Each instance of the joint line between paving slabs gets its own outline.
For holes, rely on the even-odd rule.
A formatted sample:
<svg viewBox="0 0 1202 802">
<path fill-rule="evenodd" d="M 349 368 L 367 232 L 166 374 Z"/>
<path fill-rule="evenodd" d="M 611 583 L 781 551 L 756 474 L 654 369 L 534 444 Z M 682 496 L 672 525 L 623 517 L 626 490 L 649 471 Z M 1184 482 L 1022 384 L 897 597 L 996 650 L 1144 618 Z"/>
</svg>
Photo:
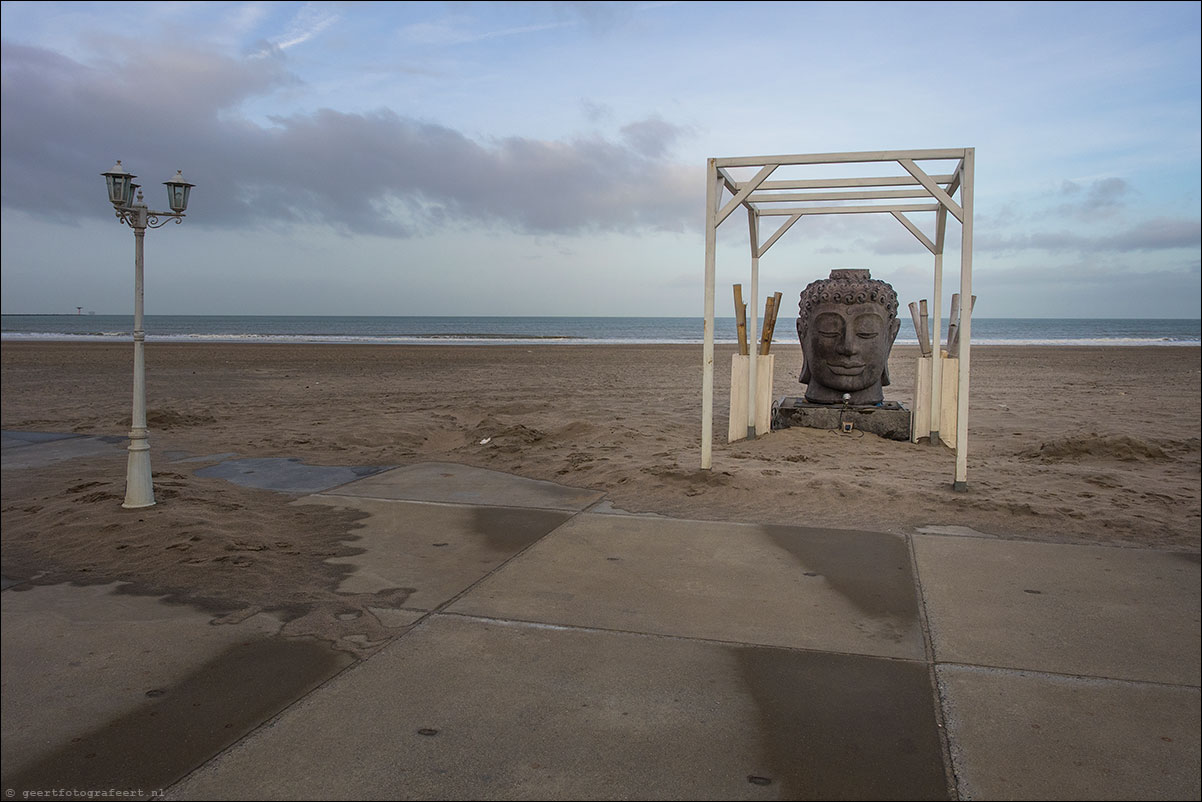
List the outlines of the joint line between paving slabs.
<svg viewBox="0 0 1202 802">
<path fill-rule="evenodd" d="M 435 501 L 420 499 L 398 498 L 382 498 L 378 496 L 366 495 L 357 495 L 349 493 L 330 493 L 329 491 L 338 488 L 328 488 L 325 490 L 309 494 L 302 497 L 314 496 L 334 500 L 349 498 L 365 499 L 373 501 L 434 506 L 476 508 L 480 507 L 504 509 L 518 509 L 560 513 L 571 513 L 571 518 L 566 519 L 564 523 L 579 515 L 590 511 L 592 507 L 605 499 L 600 499 L 581 510 L 574 511 L 560 507 L 546 507 L 526 505 L 511 505 L 496 503 L 478 503 L 451 501 Z"/>
<path fill-rule="evenodd" d="M 862 658 L 910 664 L 924 662 L 911 658 L 824 649 L 719 639 L 693 636 L 579 625 L 486 616 L 477 614 L 449 611 L 438 614 L 476 622 L 496 624 L 502 626 L 519 627 L 588 633 L 599 633 L 634 636 L 655 639 L 761 649 L 770 649 L 813 654 L 834 655 L 856 658 Z"/>
<path fill-rule="evenodd" d="M 1054 679 L 1074 680 L 1107 685 L 1116 684 L 1137 687 L 1150 686 L 1173 689 L 1202 690 L 1199 685 L 1187 683 L 1178 683 L 1154 680 L 1145 680 L 1066 672 L 1060 672 L 1041 669 L 957 662 L 941 662 L 936 664 L 936 668 L 949 668 L 962 669 L 982 673 L 996 673 L 1012 675 L 1022 675 Z"/>
<path fill-rule="evenodd" d="M 920 627 L 922 632 L 928 679 L 931 690 L 931 700 L 940 741 L 942 757 L 949 798 L 960 799 L 959 789 L 960 785 L 952 753 L 952 747 L 944 714 L 945 699 L 937 674 L 933 639 L 931 634 L 925 593 L 917 559 L 914 538 L 909 533 L 905 536 L 914 583 Z"/>
</svg>

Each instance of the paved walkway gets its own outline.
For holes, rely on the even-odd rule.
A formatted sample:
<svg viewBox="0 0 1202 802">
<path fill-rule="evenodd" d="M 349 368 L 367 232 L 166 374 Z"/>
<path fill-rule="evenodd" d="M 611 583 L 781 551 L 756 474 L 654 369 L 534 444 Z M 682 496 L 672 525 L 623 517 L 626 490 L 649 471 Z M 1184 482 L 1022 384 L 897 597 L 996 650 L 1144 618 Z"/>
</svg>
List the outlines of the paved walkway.
<svg viewBox="0 0 1202 802">
<path fill-rule="evenodd" d="M 367 511 L 342 589 L 351 594 L 411 587 L 402 605 L 370 610 L 396 637 L 363 661 L 316 642 L 280 637 L 279 622 L 264 614 L 216 628 L 204 612 L 116 592 L 116 586 L 16 586 L 3 591 L 3 785 L 6 790 L 157 790 L 175 799 L 784 799 L 822 798 L 1197 799 L 1200 793 L 1200 573 L 1198 556 L 1117 548 L 1042 544 L 942 533 L 909 535 L 691 521 L 623 514 L 594 492 L 453 464 L 427 463 L 392 469 L 308 467 L 295 460 L 244 460 L 227 454 L 208 474 L 304 496 L 304 500 Z M 24 470 L 121 445 L 110 440 L 4 432 L 3 470 Z"/>
</svg>

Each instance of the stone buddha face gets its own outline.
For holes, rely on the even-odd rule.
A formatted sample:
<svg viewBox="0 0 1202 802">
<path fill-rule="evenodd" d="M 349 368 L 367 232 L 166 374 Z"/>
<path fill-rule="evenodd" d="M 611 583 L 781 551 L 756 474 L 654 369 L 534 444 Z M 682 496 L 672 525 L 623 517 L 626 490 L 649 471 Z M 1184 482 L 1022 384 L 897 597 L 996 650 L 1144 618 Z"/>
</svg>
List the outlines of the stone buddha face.
<svg viewBox="0 0 1202 802">
<path fill-rule="evenodd" d="M 855 405 L 878 404 L 883 401 L 883 386 L 888 385 L 888 356 L 899 329 L 896 295 L 888 284 L 870 279 L 867 271 L 837 270 L 828 279 L 812 283 L 802 294 L 797 327 L 804 358 L 804 366 L 800 381 L 807 384 L 805 399 L 813 403 L 849 403 Z"/>
</svg>

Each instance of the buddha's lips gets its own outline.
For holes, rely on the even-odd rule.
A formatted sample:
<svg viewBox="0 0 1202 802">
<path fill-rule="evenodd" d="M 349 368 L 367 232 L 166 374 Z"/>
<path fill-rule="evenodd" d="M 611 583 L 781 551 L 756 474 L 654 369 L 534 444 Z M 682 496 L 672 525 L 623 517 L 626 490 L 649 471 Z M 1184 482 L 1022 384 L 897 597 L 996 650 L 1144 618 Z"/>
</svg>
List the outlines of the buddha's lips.
<svg viewBox="0 0 1202 802">
<path fill-rule="evenodd" d="M 833 373 L 837 375 L 856 375 L 862 372 L 865 368 L 865 364 L 853 365 L 837 365 L 828 363 L 827 368 Z"/>
</svg>

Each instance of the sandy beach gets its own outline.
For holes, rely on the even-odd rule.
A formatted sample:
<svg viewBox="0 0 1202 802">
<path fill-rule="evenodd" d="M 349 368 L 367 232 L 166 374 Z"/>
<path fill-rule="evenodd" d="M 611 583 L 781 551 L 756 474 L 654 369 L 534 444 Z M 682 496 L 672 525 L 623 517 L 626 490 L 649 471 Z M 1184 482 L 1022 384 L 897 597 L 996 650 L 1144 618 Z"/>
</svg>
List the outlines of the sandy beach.
<svg viewBox="0 0 1202 802">
<path fill-rule="evenodd" d="M 297 505 L 290 496 L 194 475 L 212 456 L 293 457 L 313 465 L 390 466 L 437 460 L 468 464 L 605 492 L 615 508 L 689 519 L 778 523 L 903 533 L 934 527 L 966 527 L 992 537 L 1198 552 L 1200 543 L 1200 357 L 1198 347 L 976 347 L 973 352 L 968 493 L 950 490 L 955 455 L 945 447 L 889 441 L 874 435 L 791 428 L 738 444 L 725 444 L 730 350 L 719 347 L 716 362 L 714 466 L 700 471 L 701 348 L 693 346 L 609 346 L 459 347 L 161 344 L 147 345 L 148 412 L 158 506 L 140 511 L 123 510 L 124 454 L 60 462 L 35 470 L 7 470 L 3 478 L 4 574 L 40 582 L 128 582 L 132 592 L 174 597 L 237 619 L 265 609 L 292 611 L 285 633 L 336 636 L 341 628 L 371 626 L 338 618 L 357 601 L 334 592 L 339 573 L 326 559 L 354 552 L 356 514 L 333 506 Z M 132 350 L 128 344 L 5 343 L 2 350 L 3 429 L 124 436 L 129 422 Z M 899 346 L 892 355 L 889 400 L 910 401 L 915 350 Z M 800 348 L 778 347 L 774 395 L 797 395 Z"/>
</svg>

